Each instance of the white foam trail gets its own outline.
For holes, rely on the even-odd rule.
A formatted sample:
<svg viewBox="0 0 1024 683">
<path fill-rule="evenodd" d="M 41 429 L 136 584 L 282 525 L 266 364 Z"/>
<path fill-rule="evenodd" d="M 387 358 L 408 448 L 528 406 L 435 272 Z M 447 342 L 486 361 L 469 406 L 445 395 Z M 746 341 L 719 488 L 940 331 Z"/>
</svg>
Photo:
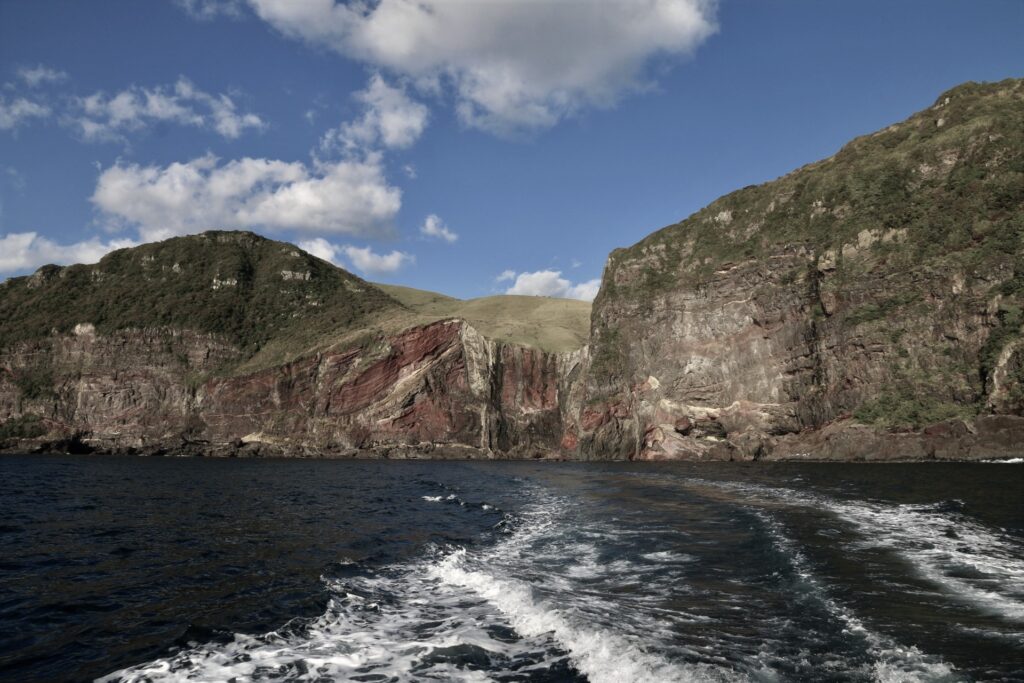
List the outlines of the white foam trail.
<svg viewBox="0 0 1024 683">
<path fill-rule="evenodd" d="M 659 551 L 643 554 L 642 557 L 647 560 L 659 563 L 676 563 L 691 562 L 695 560 L 693 556 L 682 553 L 667 551 Z"/>
<path fill-rule="evenodd" d="M 945 514 L 917 506 L 901 505 L 892 508 L 843 504 L 832 506 L 842 516 L 853 521 L 867 532 L 863 541 L 865 545 L 890 549 L 908 559 L 920 575 L 945 589 L 948 593 L 985 611 L 1019 623 L 1024 623 L 1024 562 L 1019 547 L 999 537 L 977 524 L 963 519 L 954 520 Z M 968 569 L 975 577 L 956 576 Z"/>
<path fill-rule="evenodd" d="M 731 670 L 703 663 L 691 664 L 671 661 L 643 646 L 646 642 L 658 647 L 658 636 L 665 631 L 652 618 L 646 629 L 637 633 L 627 633 L 595 625 L 591 617 L 572 607 L 571 594 L 559 593 L 560 602 L 538 597 L 536 587 L 514 576 L 514 572 L 502 570 L 506 567 L 543 561 L 545 555 L 536 553 L 535 542 L 561 538 L 566 532 L 558 522 L 566 517 L 566 504 L 551 500 L 530 514 L 523 530 L 479 557 L 472 557 L 464 550 L 457 551 L 431 567 L 431 574 L 447 584 L 470 590 L 496 607 L 519 634 L 534 638 L 549 635 L 567 652 L 573 665 L 593 683 L 652 682 L 676 681 L 681 682 L 742 681 L 748 678 Z M 582 557 L 579 574 L 586 577 L 602 573 L 595 546 L 587 544 L 564 545 L 558 542 L 557 551 L 563 558 L 570 556 Z M 621 572 L 625 566 L 621 561 L 603 566 L 610 572 Z M 552 583 L 561 587 L 571 587 L 555 579 Z M 591 599 L 589 607 L 596 607 Z"/>
<path fill-rule="evenodd" d="M 307 624 L 299 620 L 275 632 L 256 637 L 237 634 L 231 643 L 204 645 L 109 675 L 101 681 L 143 681 L 316 680 L 350 680 L 355 676 L 380 675 L 383 680 L 416 681 L 427 679 L 474 682 L 491 680 L 490 676 L 463 661 L 452 661 L 461 649 L 471 647 L 473 656 L 489 659 L 488 671 L 507 673 L 505 666 L 513 657 L 532 656 L 542 667 L 558 660 L 546 639 L 494 639 L 487 629 L 506 624 L 483 599 L 467 600 L 466 594 L 429 577 L 422 563 L 391 575 L 347 581 L 327 581 L 334 595 L 325 614 Z"/>
<path fill-rule="evenodd" d="M 434 568 L 434 573 L 446 582 L 470 589 L 497 607 L 509 620 L 518 633 L 535 638 L 549 633 L 567 650 L 574 665 L 593 683 L 688 681 L 718 681 L 739 680 L 738 676 L 707 665 L 678 665 L 644 650 L 622 635 L 598 628 L 587 628 L 577 623 L 552 605 L 537 601 L 529 585 L 517 580 L 497 578 L 481 571 L 468 570 L 465 566 L 465 551 L 458 551 Z"/>
<path fill-rule="evenodd" d="M 863 502 L 854 503 L 805 494 L 794 490 L 731 482 L 698 481 L 702 484 L 736 491 L 788 505 L 828 510 L 841 519 L 853 524 L 861 533 L 863 546 L 884 548 L 906 559 L 919 575 L 944 589 L 951 597 L 1016 623 L 1024 623 L 1024 553 L 1019 542 L 994 532 L 968 518 L 941 510 L 939 505 L 897 505 Z M 974 576 L 964 576 L 964 569 Z"/>
<path fill-rule="evenodd" d="M 952 666 L 933 656 L 922 653 L 918 648 L 902 646 L 891 639 L 869 629 L 853 613 L 830 597 L 825 589 L 814 576 L 806 558 L 793 541 L 785 533 L 779 522 L 763 511 L 754 511 L 768 530 L 773 540 L 780 548 L 804 583 L 832 616 L 844 624 L 844 631 L 861 638 L 874 662 L 869 673 L 879 683 L 934 683 L 962 680 L 955 673 Z"/>
<path fill-rule="evenodd" d="M 381 571 L 379 575 L 326 581 L 333 596 L 325 614 L 311 621 L 297 620 L 277 631 L 261 636 L 235 635 L 233 642 L 206 644 L 108 675 L 103 681 L 343 680 L 376 675 L 384 680 L 413 681 L 428 679 L 471 682 L 543 674 L 568 661 L 595 683 L 630 681 L 737 681 L 742 677 L 714 665 L 673 662 L 652 651 L 664 645 L 659 636 L 671 634 L 652 617 L 635 634 L 624 619 L 625 632 L 609 626 L 597 627 L 585 612 L 569 607 L 571 592 L 558 604 L 535 597 L 531 581 L 516 577 L 518 571 L 542 576 L 551 566 L 536 566 L 531 544 L 539 542 L 551 553 L 558 553 L 567 530 L 562 522 L 567 505 L 547 497 L 533 507 L 514 531 L 489 548 L 472 554 L 461 548 Z M 600 596 L 578 596 L 590 609 L 609 612 L 615 608 Z M 559 576 L 537 578 L 546 583 L 545 590 L 574 589 Z M 595 546 L 586 543 L 577 549 L 597 567 L 601 566 Z M 454 495 L 423 498 L 431 502 L 463 502 Z M 622 571 L 617 563 L 608 563 L 609 571 Z"/>
<path fill-rule="evenodd" d="M 1014 457 L 1016 458 L 1000 459 L 992 459 L 981 461 L 986 463 L 1009 464 L 1020 464 L 1024 463 L 1024 457 Z"/>
<path fill-rule="evenodd" d="M 428 496 L 424 495 L 426 496 L 422 496 L 422 499 L 428 502 L 439 502 L 443 500 L 443 496 Z"/>
</svg>

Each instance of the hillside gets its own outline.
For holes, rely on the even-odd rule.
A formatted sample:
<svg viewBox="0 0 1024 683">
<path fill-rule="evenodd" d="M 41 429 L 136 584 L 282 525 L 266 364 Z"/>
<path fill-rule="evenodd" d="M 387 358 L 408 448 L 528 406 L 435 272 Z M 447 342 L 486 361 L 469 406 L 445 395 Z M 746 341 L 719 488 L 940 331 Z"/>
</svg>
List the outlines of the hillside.
<svg viewBox="0 0 1024 683">
<path fill-rule="evenodd" d="M 799 435 L 843 428 L 830 447 L 840 458 L 892 448 L 875 436 L 895 430 L 903 434 L 941 423 L 961 437 L 998 416 L 1024 413 L 1024 347 L 1021 332 L 1024 288 L 1024 80 L 961 85 L 940 96 L 931 107 L 881 131 L 855 139 L 832 156 L 766 184 L 741 189 L 718 200 L 688 218 L 611 255 L 594 308 L 592 336 L 593 361 L 587 391 L 597 428 L 586 430 L 584 449 L 592 453 L 658 457 L 767 457 L 800 448 L 825 452 Z M 917 444 L 904 457 L 924 457 L 935 448 Z M 696 432 L 673 424 L 710 423 Z"/>
<path fill-rule="evenodd" d="M 380 289 L 287 243 L 270 240 L 252 233 L 211 231 L 200 235 L 176 238 L 109 253 L 96 265 L 45 266 L 31 276 L 12 278 L 0 284 L 0 348 L 58 333 L 68 334 L 80 323 L 92 324 L 100 335 L 126 329 L 156 328 L 183 329 L 212 334 L 237 347 L 244 359 L 259 355 L 265 363 L 301 354 L 336 335 L 359 327 L 369 315 L 402 308 Z"/>
<path fill-rule="evenodd" d="M 380 289 L 413 311 L 418 322 L 423 323 L 446 318 L 459 318 L 465 320 L 486 337 L 498 341 L 535 347 L 552 352 L 565 352 L 580 348 L 588 343 L 591 306 L 589 302 L 565 299 L 529 296 L 499 295 L 467 300 L 461 300 L 435 293 L 400 286 L 377 284 Z"/>
<path fill-rule="evenodd" d="M 45 266 L 31 276 L 9 279 L 0 288 L 0 447 L 230 455 L 398 453 L 456 457 L 501 455 L 533 456 L 557 450 L 564 416 L 575 411 L 569 377 L 577 378 L 589 317 L 589 304 L 527 297 L 495 297 L 466 301 L 406 288 L 372 285 L 292 245 L 241 232 L 209 232 L 111 253 L 95 265 Z"/>
</svg>

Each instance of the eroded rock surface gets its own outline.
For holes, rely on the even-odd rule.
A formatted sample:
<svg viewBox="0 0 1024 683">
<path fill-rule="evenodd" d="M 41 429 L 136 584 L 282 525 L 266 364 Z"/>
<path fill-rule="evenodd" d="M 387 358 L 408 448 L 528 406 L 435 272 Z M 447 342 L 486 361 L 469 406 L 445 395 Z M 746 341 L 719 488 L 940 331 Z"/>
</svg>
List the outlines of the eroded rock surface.
<svg viewBox="0 0 1024 683">
<path fill-rule="evenodd" d="M 417 327 L 352 348 L 342 348 L 251 373 L 196 380 L 237 357 L 238 350 L 212 336 L 163 330 L 119 332 L 108 337 L 88 331 L 21 345 L 1 359 L 0 408 L 11 420 L 27 414 L 42 416 L 47 432 L 40 444 L 62 443 L 73 438 L 99 450 L 159 453 L 191 452 L 216 454 L 345 455 L 368 454 L 384 457 L 551 457 L 559 454 L 567 415 L 574 411 L 573 386 L 584 352 L 558 354 L 487 340 L 462 321 L 450 320 Z M 35 372 L 47 386 L 25 395 L 26 382 Z"/>
<path fill-rule="evenodd" d="M 587 381 L 579 444 L 582 457 L 661 459 L 748 459 L 773 458 L 871 459 L 980 458 L 1020 455 L 1024 449 L 1024 348 L 1021 341 L 1024 294 L 1024 80 L 962 86 L 941 97 L 935 106 L 881 132 L 853 141 L 833 157 L 772 182 L 728 195 L 687 219 L 611 255 L 594 309 L 591 342 L 593 365 Z"/>
</svg>

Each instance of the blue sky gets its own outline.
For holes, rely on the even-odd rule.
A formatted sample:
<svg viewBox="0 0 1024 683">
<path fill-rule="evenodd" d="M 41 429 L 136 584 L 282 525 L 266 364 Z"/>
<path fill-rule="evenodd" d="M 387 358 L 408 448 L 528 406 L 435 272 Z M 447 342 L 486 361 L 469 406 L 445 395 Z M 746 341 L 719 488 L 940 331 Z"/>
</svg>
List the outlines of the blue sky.
<svg viewBox="0 0 1024 683">
<path fill-rule="evenodd" d="M 831 2 L 816 0 L 579 0 L 542 1 L 384 0 L 359 7 L 329 0 L 0 0 L 0 278 L 30 272 L 43 263 L 92 261 L 111 248 L 212 228 L 246 229 L 297 243 L 366 277 L 469 297 L 505 292 L 592 297 L 608 252 L 674 222 L 733 189 L 770 179 L 834 152 L 847 140 L 904 118 L 959 82 L 1024 76 L 1024 0 L 926 0 Z"/>
</svg>

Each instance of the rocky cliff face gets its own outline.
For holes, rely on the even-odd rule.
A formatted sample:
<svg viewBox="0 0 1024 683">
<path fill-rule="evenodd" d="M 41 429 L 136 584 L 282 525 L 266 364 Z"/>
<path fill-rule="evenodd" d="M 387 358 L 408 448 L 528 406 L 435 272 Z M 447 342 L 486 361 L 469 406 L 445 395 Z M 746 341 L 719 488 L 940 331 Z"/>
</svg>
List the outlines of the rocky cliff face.
<svg viewBox="0 0 1024 683">
<path fill-rule="evenodd" d="M 962 86 L 941 97 L 934 107 L 874 135 L 856 140 L 832 157 L 763 186 L 747 188 L 723 198 L 693 216 L 611 256 L 593 313 L 592 350 L 594 359 L 581 418 L 580 451 L 584 457 L 614 456 L 646 459 L 995 457 L 1024 451 L 1021 317 L 1024 289 L 1024 81 Z"/>
<path fill-rule="evenodd" d="M 464 320 L 412 309 L 379 288 L 293 247 L 246 233 L 213 232 L 115 252 L 94 266 L 44 267 L 33 276 L 0 283 L 0 446 L 217 454 L 362 455 L 385 457 L 566 457 L 586 459 L 948 459 L 1021 456 L 1024 444 L 1024 81 L 961 85 L 909 120 L 850 143 L 834 156 L 764 185 L 742 189 L 627 249 L 612 252 L 592 314 L 590 347 L 557 353 L 486 337 Z"/>
<path fill-rule="evenodd" d="M 359 346 L 341 347 L 268 368 L 226 376 L 209 375 L 241 358 L 240 350 L 214 335 L 168 330 L 127 330 L 101 336 L 90 323 L 79 325 L 72 333 L 21 344 L 0 358 L 0 410 L 14 426 L 33 415 L 34 434 L 44 447 L 147 453 L 186 452 L 221 455 L 374 455 L 384 457 L 542 457 L 557 454 L 566 417 L 579 408 L 573 389 L 583 351 L 557 354 L 485 339 L 463 321 L 447 320 L 406 330 L 394 336 L 366 338 Z"/>
</svg>

